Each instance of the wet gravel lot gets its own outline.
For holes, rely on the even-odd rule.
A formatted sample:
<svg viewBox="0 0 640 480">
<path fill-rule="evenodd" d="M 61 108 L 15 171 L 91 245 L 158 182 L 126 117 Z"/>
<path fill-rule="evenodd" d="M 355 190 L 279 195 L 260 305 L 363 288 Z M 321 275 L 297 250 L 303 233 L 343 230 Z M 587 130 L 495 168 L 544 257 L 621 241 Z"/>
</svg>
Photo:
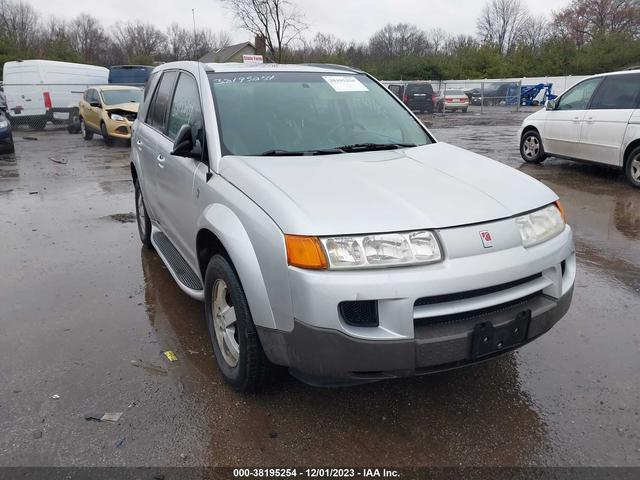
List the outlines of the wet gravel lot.
<svg viewBox="0 0 640 480">
<path fill-rule="evenodd" d="M 180 292 L 157 255 L 142 249 L 134 221 L 133 190 L 129 175 L 127 144 L 106 148 L 98 136 L 91 142 L 50 126 L 45 132 L 15 131 L 16 155 L 0 155 L 0 411 L 0 465 L 146 465 L 298 466 L 302 465 L 405 466 L 441 465 L 640 465 L 640 192 L 627 185 L 618 171 L 551 158 L 539 166 L 522 165 L 515 136 L 524 114 L 496 113 L 478 116 L 472 113 L 425 119 L 438 139 L 490 156 L 539 179 L 559 193 L 574 231 L 579 267 L 573 303 L 567 316 L 546 335 L 517 351 L 484 364 L 453 372 L 342 389 L 316 389 L 287 376 L 260 395 L 238 395 L 224 384 L 214 364 L 200 305 Z M 124 412 L 118 422 L 87 421 L 87 412 Z M 173 349 L 179 360 L 170 364 L 161 353 Z"/>
</svg>

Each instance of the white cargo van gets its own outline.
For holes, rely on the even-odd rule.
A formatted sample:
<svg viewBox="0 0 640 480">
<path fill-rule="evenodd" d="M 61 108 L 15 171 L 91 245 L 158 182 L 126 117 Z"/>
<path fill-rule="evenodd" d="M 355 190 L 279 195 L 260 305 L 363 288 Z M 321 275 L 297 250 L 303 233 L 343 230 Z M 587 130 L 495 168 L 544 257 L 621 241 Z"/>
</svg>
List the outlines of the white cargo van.
<svg viewBox="0 0 640 480">
<path fill-rule="evenodd" d="M 44 60 L 26 60 L 8 62 L 4 64 L 3 73 L 3 80 L 7 106 L 7 114 L 11 123 L 25 123 L 34 128 L 39 129 L 44 128 L 47 122 L 63 123 L 72 122 L 77 114 L 79 102 L 87 88 L 94 85 L 106 84 L 108 80 L 109 70 L 103 67 L 90 65 Z"/>
</svg>

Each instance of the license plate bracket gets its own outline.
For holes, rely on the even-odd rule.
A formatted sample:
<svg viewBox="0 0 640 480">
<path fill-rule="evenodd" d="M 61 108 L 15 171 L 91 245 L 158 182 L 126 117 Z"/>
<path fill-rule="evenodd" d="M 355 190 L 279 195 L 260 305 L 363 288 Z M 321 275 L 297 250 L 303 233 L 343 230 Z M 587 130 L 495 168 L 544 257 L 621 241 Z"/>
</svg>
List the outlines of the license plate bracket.
<svg viewBox="0 0 640 480">
<path fill-rule="evenodd" d="M 527 334 L 531 317 L 531 310 L 525 310 L 517 314 L 515 319 L 507 324 L 495 328 L 491 322 L 485 322 L 475 325 L 472 340 L 472 346 L 471 355 L 472 359 L 478 359 L 508 349 L 521 343 L 527 338 Z"/>
</svg>

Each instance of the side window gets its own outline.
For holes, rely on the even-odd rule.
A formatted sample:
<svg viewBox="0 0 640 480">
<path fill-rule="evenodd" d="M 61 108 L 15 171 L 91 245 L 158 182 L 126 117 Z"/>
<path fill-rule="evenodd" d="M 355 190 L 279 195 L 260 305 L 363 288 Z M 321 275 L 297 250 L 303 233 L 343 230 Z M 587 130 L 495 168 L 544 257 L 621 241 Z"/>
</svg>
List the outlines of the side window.
<svg viewBox="0 0 640 480">
<path fill-rule="evenodd" d="M 637 108 L 640 92 L 640 74 L 620 74 L 608 76 L 604 79 L 602 85 L 598 90 L 589 109 L 633 109 Z"/>
<path fill-rule="evenodd" d="M 185 124 L 191 125 L 192 133 L 194 139 L 201 139 L 201 132 L 203 124 L 200 100 L 197 84 L 194 78 L 190 75 L 185 73 L 181 73 L 177 83 L 168 121 L 167 136 L 173 140 L 182 126 Z"/>
<path fill-rule="evenodd" d="M 157 88 L 151 102 L 147 119 L 147 123 L 162 132 L 165 132 L 165 127 L 166 113 L 173 89 L 178 73 L 174 71 L 164 72 L 161 78 L 160 83 Z"/>
<path fill-rule="evenodd" d="M 559 106 L 555 109 L 560 110 L 585 110 L 595 90 L 602 80 L 601 78 L 592 78 L 584 81 L 576 85 L 561 96 Z"/>
</svg>

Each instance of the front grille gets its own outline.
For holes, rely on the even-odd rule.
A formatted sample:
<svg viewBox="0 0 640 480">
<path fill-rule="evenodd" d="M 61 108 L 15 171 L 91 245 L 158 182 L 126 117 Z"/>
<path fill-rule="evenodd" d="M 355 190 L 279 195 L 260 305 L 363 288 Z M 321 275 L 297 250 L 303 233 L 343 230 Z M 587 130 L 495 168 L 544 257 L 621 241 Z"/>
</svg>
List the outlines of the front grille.
<svg viewBox="0 0 640 480">
<path fill-rule="evenodd" d="M 446 323 L 457 322 L 465 320 L 475 319 L 482 316 L 495 313 L 522 304 L 524 304 L 542 295 L 542 291 L 539 291 L 512 301 L 503 303 L 480 309 L 473 310 L 452 314 L 430 317 L 414 319 L 414 326 L 417 327 L 433 325 Z"/>
<path fill-rule="evenodd" d="M 449 294 L 439 295 L 419 298 L 414 302 L 414 307 L 421 306 L 431 305 L 472 298 L 499 292 L 525 284 L 542 277 L 541 272 L 521 279 L 493 286 Z"/>
<path fill-rule="evenodd" d="M 348 324 L 353 326 L 368 327 L 375 327 L 379 325 L 377 303 L 374 299 L 367 301 L 344 301 L 339 304 L 339 310 L 343 320 Z"/>
</svg>

